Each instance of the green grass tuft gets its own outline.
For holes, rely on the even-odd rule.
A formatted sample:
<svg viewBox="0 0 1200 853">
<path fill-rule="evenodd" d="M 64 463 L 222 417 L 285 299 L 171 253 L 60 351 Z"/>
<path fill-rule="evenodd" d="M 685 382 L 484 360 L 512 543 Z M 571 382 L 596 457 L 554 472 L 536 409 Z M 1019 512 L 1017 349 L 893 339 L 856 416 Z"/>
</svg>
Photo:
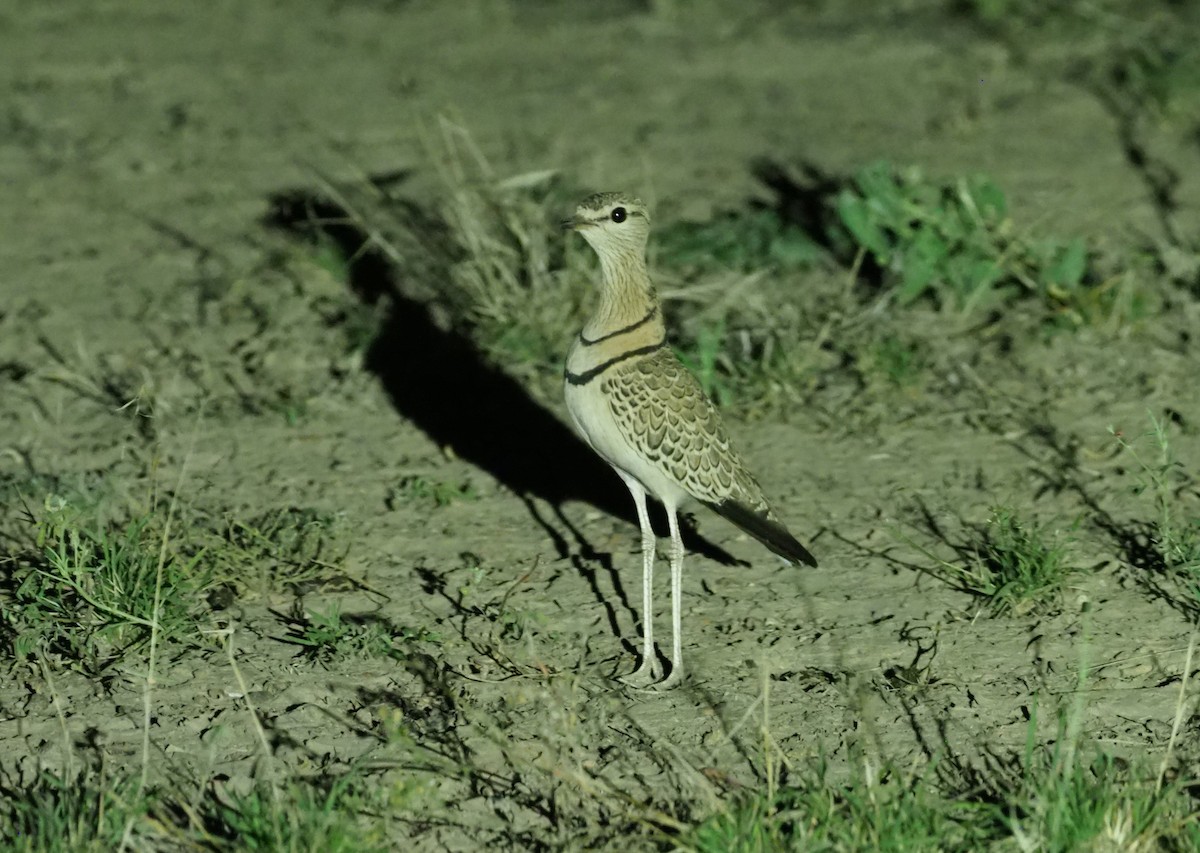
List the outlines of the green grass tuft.
<svg viewBox="0 0 1200 853">
<path fill-rule="evenodd" d="M 106 519 L 87 499 L 50 494 L 39 512 L 29 514 L 29 545 L 13 558 L 0 593 L 0 625 L 4 626 L 7 653 L 20 662 L 43 656 L 94 675 L 121 661 L 144 645 L 156 621 L 162 637 L 178 641 L 198 638 L 206 592 L 212 587 L 212 575 L 198 552 L 191 554 L 169 539 L 165 525 L 165 512 L 153 507 L 123 520 Z"/>
<path fill-rule="evenodd" d="M 221 849 L 268 851 L 326 851 L 333 853 L 386 850 L 390 847 L 372 839 L 357 813 L 366 806 L 355 776 L 347 776 L 327 786 L 317 786 L 298 781 L 279 787 L 261 784 L 244 793 L 232 793 L 212 807 L 212 819 L 217 825 L 216 835 L 228 840 L 228 845 L 221 844 Z"/>
<path fill-rule="evenodd" d="M 900 388 L 910 388 L 919 384 L 923 372 L 927 365 L 927 345 L 917 339 L 903 337 L 899 335 L 887 334 L 875 342 L 869 349 L 870 360 L 869 365 L 873 371 L 885 378 L 891 385 Z"/>
<path fill-rule="evenodd" d="M 213 576 L 229 594 L 225 598 L 248 591 L 263 595 L 273 590 L 285 589 L 300 592 L 319 587 L 329 581 L 345 579 L 341 568 L 346 551 L 339 548 L 340 536 L 346 529 L 344 516 L 308 508 L 288 506 L 266 510 L 245 519 L 232 514 L 215 520 L 198 518 L 192 520 L 192 526 L 213 569 Z"/>
<path fill-rule="evenodd" d="M 1022 519 L 1011 507 L 1000 506 L 993 509 L 986 523 L 974 527 L 966 541 L 953 543 L 926 517 L 932 533 L 956 550 L 955 560 L 940 559 L 919 545 L 915 546 L 936 563 L 925 572 L 954 588 L 983 599 L 992 615 L 1019 615 L 1046 607 L 1059 599 L 1069 578 L 1080 570 L 1068 559 L 1068 547 L 1056 533 L 1039 524 Z"/>
<path fill-rule="evenodd" d="M 123 840 L 140 840 L 145 830 L 150 800 L 139 792 L 136 778 L 115 779 L 84 773 L 75 778 L 68 778 L 44 770 L 41 775 L 28 784 L 17 786 L 2 786 L 3 802 L 0 806 L 0 850 L 45 853 L 103 853 L 121 849 Z"/>
<path fill-rule="evenodd" d="M 284 641 L 301 647 L 303 656 L 313 662 L 327 663 L 346 658 L 389 658 L 401 660 L 407 657 L 414 642 L 438 642 L 438 637 L 430 632 L 399 627 L 384 619 L 342 615 L 336 605 L 324 611 L 305 611 L 298 607 L 289 621 L 289 632 Z"/>
<path fill-rule="evenodd" d="M 675 353 L 682 363 L 695 375 L 706 395 L 720 406 L 729 406 L 735 397 L 734 381 L 736 376 L 724 351 L 726 340 L 725 324 L 722 320 L 713 324 L 702 326 L 697 333 L 675 348 Z"/>
<path fill-rule="evenodd" d="M 828 780 L 824 764 L 819 764 L 800 779 L 786 785 L 772 797 L 760 789 L 734 796 L 726 807 L 687 833 L 684 848 L 702 853 L 758 853 L 762 851 L 839 850 L 900 851 L 946 849 L 970 850 L 987 839 L 987 821 L 979 820 L 971 804 L 943 797 L 930 782 L 919 779 L 903 780 L 889 769 L 882 781 L 864 777 L 846 785 Z"/>
<path fill-rule="evenodd" d="M 389 507 L 402 503 L 428 503 L 438 508 L 445 507 L 458 502 L 479 500 L 479 496 L 474 487 L 469 481 L 454 483 L 434 479 L 420 475 L 412 475 L 403 478 L 397 485 L 390 490 L 387 500 Z"/>
<path fill-rule="evenodd" d="M 1141 438 L 1153 444 L 1153 455 L 1147 458 L 1138 446 L 1141 442 L 1128 440 L 1110 428 L 1124 451 L 1130 454 L 1142 475 L 1136 492 L 1149 498 L 1153 507 L 1151 544 L 1167 580 L 1182 598 L 1182 610 L 1200 616 L 1200 503 L 1186 499 L 1186 486 L 1192 481 L 1176 456 L 1171 444 L 1166 420 L 1150 415 L 1151 429 Z"/>
<path fill-rule="evenodd" d="M 740 789 L 725 799 L 719 810 L 682 833 L 680 848 L 701 853 L 762 853 L 766 851 L 855 850 L 893 851 L 934 850 L 1186 850 L 1200 840 L 1195 801 L 1184 779 L 1163 784 L 1142 762 L 1128 762 L 1082 744 L 1061 723 L 1060 736 L 1049 747 L 1028 747 L 1023 755 L 993 756 L 987 771 L 946 761 L 907 771 L 885 761 L 877 771 L 866 761 L 863 774 L 843 783 L 829 779 L 823 761 L 805 769 L 770 794 L 769 788 Z"/>
</svg>

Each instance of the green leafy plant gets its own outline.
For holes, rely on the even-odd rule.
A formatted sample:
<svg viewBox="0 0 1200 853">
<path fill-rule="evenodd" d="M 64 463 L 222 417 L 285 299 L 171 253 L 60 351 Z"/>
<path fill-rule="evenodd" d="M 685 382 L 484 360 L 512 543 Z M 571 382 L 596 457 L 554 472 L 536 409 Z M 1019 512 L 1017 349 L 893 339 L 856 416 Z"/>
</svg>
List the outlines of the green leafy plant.
<svg viewBox="0 0 1200 853">
<path fill-rule="evenodd" d="M 835 199 L 837 223 L 831 230 L 830 241 L 843 247 L 843 254 L 865 253 L 881 271 L 884 285 L 892 291 L 898 303 L 905 306 L 926 295 L 964 311 L 995 307 L 1020 297 L 1038 298 L 1055 319 L 1065 317 L 1078 324 L 1093 315 L 1096 307 L 1092 292 L 1098 285 L 1094 258 L 1083 239 L 1031 241 L 1018 234 L 1009 216 L 1007 201 L 1002 191 L 988 178 L 975 176 L 942 183 L 928 180 L 918 168 L 898 169 L 879 161 L 860 170 Z"/>
<path fill-rule="evenodd" d="M 1018 45 L 1035 33 L 1058 45 L 1072 45 L 1065 56 L 1054 53 L 1066 76 L 1086 79 L 1090 85 L 1122 103 L 1122 108 L 1166 118 L 1181 118 L 1185 127 L 1200 116 L 1200 48 L 1193 34 L 1199 17 L 1194 4 L 1137 0 L 1091 0 L 1087 3 L 1056 0 L 951 0 L 954 11 L 1010 44 Z"/>
</svg>

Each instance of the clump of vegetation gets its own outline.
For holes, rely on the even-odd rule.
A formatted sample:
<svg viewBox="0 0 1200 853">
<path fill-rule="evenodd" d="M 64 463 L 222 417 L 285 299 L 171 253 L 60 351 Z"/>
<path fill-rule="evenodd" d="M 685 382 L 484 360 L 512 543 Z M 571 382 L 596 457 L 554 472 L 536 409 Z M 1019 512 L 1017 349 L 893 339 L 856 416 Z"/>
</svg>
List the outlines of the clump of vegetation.
<svg viewBox="0 0 1200 853">
<path fill-rule="evenodd" d="M 763 787 L 735 794 L 721 809 L 686 833 L 683 849 L 706 853 L 734 850 L 772 851 L 820 849 L 855 850 L 972 849 L 986 840 L 985 823 L 976 819 L 971 804 L 942 797 L 927 777 L 900 777 L 894 768 L 888 768 L 881 778 L 859 778 L 844 786 L 828 780 L 823 763 L 790 779 L 773 795 Z"/>
<path fill-rule="evenodd" d="M 1129 166 L 1139 175 L 1155 207 L 1162 229 L 1147 248 L 1160 274 L 1195 293 L 1200 284 L 1200 244 L 1193 236 L 1194 230 L 1178 219 L 1177 187 L 1182 176 L 1159 149 L 1151 129 L 1172 131 L 1191 141 L 1200 129 L 1200 42 L 1193 36 L 1200 26 L 1200 5 L 1169 0 L 1091 0 L 1087 2 L 1016 0 L 951 0 L 952 9 L 1006 45 L 1016 61 L 1032 56 L 1037 45 L 1054 47 L 1036 52 L 1040 74 L 1050 72 L 1091 92 L 1117 123 Z"/>
<path fill-rule="evenodd" d="M 1018 615 L 1047 606 L 1060 597 L 1068 578 L 1080 570 L 1069 561 L 1067 545 L 1054 533 L 1039 524 L 1022 519 L 1012 508 L 1001 506 L 993 509 L 986 522 L 974 528 L 966 541 L 953 542 L 927 514 L 925 520 L 932 535 L 950 545 L 956 553 L 954 560 L 940 559 L 922 545 L 915 546 L 935 562 L 926 572 L 958 590 L 982 598 L 993 615 L 1013 614 Z"/>
<path fill-rule="evenodd" d="M 229 599 L 246 589 L 259 593 L 282 588 L 300 592 L 317 587 L 332 579 L 341 579 L 345 550 L 337 546 L 346 520 L 339 515 L 309 508 L 289 506 L 269 509 L 245 518 L 230 515 L 207 524 L 196 524 L 199 529 L 207 529 L 205 549 L 215 577 L 219 579 Z"/>
<path fill-rule="evenodd" d="M 361 777 L 348 775 L 325 785 L 317 785 L 299 780 L 278 787 L 260 783 L 245 793 L 232 792 L 225 798 L 206 802 L 207 816 L 215 824 L 217 837 L 221 842 L 216 849 L 235 849 L 296 851 L 330 851 L 334 853 L 368 853 L 392 848 L 383 841 L 381 832 L 369 833 L 360 819 L 360 811 L 379 808 L 368 793 L 364 793 Z"/>
<path fill-rule="evenodd" d="M 160 639 L 195 641 L 207 593 L 212 584 L 212 574 L 200 556 L 171 538 L 166 508 L 154 506 L 123 519 L 109 519 L 82 496 L 50 494 L 39 511 L 29 512 L 30 539 L 26 548 L 10 558 L 0 595 L 0 625 L 4 626 L 8 654 L 20 661 L 40 656 L 93 675 L 102 672 L 142 647 L 156 629 Z"/>
<path fill-rule="evenodd" d="M 777 212 L 768 208 L 753 208 L 746 210 L 727 211 L 705 222 L 675 221 L 656 229 L 652 252 L 658 264 L 693 276 L 719 269 L 748 273 L 766 269 L 795 269 L 813 265 L 825 256 L 822 248 L 800 228 L 781 219 Z"/>
<path fill-rule="evenodd" d="M 894 386 L 900 388 L 909 388 L 917 385 L 928 360 L 926 345 L 916 339 L 893 334 L 885 334 L 870 347 L 870 366 Z"/>
<path fill-rule="evenodd" d="M 275 785 L 260 783 L 243 791 L 214 782 L 201 797 L 178 790 L 176 786 L 143 786 L 136 777 L 108 775 L 102 766 L 64 775 L 45 770 L 32 780 L 0 784 L 0 832 L 4 850 L 57 853 L 96 853 L 124 849 L 153 850 L 203 849 L 208 850 L 369 851 L 391 849 L 380 841 L 381 831 L 370 836 L 360 816 L 365 809 L 379 806 L 356 773 L 317 782 L 297 778 Z"/>
<path fill-rule="evenodd" d="M 965 312 L 992 309 L 1019 298 L 1035 298 L 1054 320 L 1077 326 L 1106 315 L 1113 306 L 1115 283 L 1100 280 L 1096 258 L 1081 238 L 1032 240 L 1020 235 L 1009 216 L 1005 195 L 992 181 L 979 175 L 946 182 L 929 181 L 918 168 L 896 169 L 884 161 L 862 168 L 834 200 L 839 226 L 830 229 L 829 240 L 842 257 L 863 253 L 878 267 L 882 281 L 902 307 L 928 295 L 940 304 Z"/>
<path fill-rule="evenodd" d="M 385 319 L 384 313 L 385 303 L 380 299 L 364 299 L 355 295 L 354 266 L 357 259 L 347 256 L 345 248 L 325 232 L 311 228 L 313 245 L 309 260 L 336 288 L 313 287 L 312 308 L 319 314 L 324 326 L 341 332 L 345 355 L 361 359 L 379 335 Z"/>
<path fill-rule="evenodd" d="M 1183 119 L 1184 129 L 1200 117 L 1200 45 L 1192 35 L 1200 17 L 1192 4 L 1159 0 L 1091 0 L 1086 4 L 1063 0 L 1042 3 L 1037 0 L 950 0 L 956 12 L 1017 48 L 1035 32 L 1059 45 L 1071 44 L 1070 51 L 1060 59 L 1069 75 L 1080 77 L 1122 100 L 1128 108 L 1155 113 L 1158 117 Z"/>
<path fill-rule="evenodd" d="M 725 350 L 726 334 L 724 320 L 701 326 L 696 334 L 675 347 L 675 353 L 682 363 L 695 375 L 706 395 L 720 406 L 728 406 L 733 401 L 735 389 L 732 379 L 735 370 Z"/>
<path fill-rule="evenodd" d="M 0 786 L 3 802 L 0 806 L 0 838 L 6 839 L 4 850 L 60 852 L 117 850 L 132 840 L 146 842 L 150 826 L 148 813 L 152 806 L 151 798 L 142 793 L 135 777 L 106 778 L 101 774 L 82 772 L 68 778 L 45 770 L 36 778 L 24 784 Z"/>
<path fill-rule="evenodd" d="M 1182 610 L 1200 615 L 1200 507 L 1194 502 L 1189 506 L 1183 495 L 1184 489 L 1191 481 L 1171 446 L 1166 420 L 1150 415 L 1151 429 L 1144 437 L 1153 442 L 1153 455 L 1148 457 L 1138 446 L 1139 442 L 1129 440 L 1113 431 L 1121 448 L 1131 456 L 1142 473 L 1136 493 L 1148 497 L 1153 507 L 1153 519 L 1150 525 L 1152 546 L 1168 586 L 1174 586 L 1182 598 Z"/>
<path fill-rule="evenodd" d="M 565 240 L 557 224 L 583 194 L 564 188 L 554 172 L 544 171 L 499 180 L 466 131 L 444 120 L 441 124 L 443 155 L 436 158 L 448 193 L 443 212 L 449 234 L 448 297 L 455 304 L 460 322 L 493 360 L 549 393 L 552 378 L 555 386 L 570 340 L 584 321 L 584 281 L 591 262 L 579 241 Z"/>
<path fill-rule="evenodd" d="M 1190 25 L 1169 15 L 1147 22 L 1140 6 L 1126 20 L 1114 23 L 1113 39 L 1117 42 L 1104 55 L 1093 60 L 1091 72 L 1099 84 L 1107 86 L 1132 109 L 1145 110 L 1157 118 L 1178 123 L 1185 130 L 1194 131 L 1200 116 L 1200 47 L 1193 35 L 1194 26 L 1200 22 L 1200 16 L 1194 13 Z"/>
<path fill-rule="evenodd" d="M 303 656 L 313 662 L 326 663 L 345 658 L 385 658 L 402 659 L 408 656 L 413 642 L 437 642 L 437 636 L 424 630 L 415 630 L 394 625 L 385 619 L 343 615 L 338 607 L 334 606 L 324 611 L 305 611 L 299 608 L 289 620 L 289 632 L 284 641 L 301 647 Z"/>
<path fill-rule="evenodd" d="M 429 503 L 438 508 L 445 507 L 457 502 L 478 500 L 479 496 L 472 483 L 468 481 L 457 483 L 439 480 L 421 475 L 411 475 L 403 478 L 389 493 L 387 500 L 389 508 L 401 502 L 410 503 Z"/>
</svg>

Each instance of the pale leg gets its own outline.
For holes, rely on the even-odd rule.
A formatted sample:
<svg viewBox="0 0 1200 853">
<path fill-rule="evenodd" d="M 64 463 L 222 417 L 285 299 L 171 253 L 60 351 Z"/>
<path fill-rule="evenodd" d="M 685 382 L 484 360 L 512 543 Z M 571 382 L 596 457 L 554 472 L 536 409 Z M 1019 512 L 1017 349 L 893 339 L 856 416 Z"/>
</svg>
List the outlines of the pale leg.
<svg viewBox="0 0 1200 853">
<path fill-rule="evenodd" d="M 635 686 L 645 686 L 654 682 L 660 677 L 661 672 L 654 646 L 653 627 L 653 571 L 656 547 L 656 539 L 648 516 L 645 490 L 637 481 L 624 478 L 634 500 L 640 527 L 642 540 L 641 544 L 643 560 L 643 642 L 642 661 L 637 670 L 620 680 Z"/>
<path fill-rule="evenodd" d="M 682 618 L 681 614 L 682 598 L 681 588 L 684 548 L 677 518 L 676 508 L 668 505 L 667 510 L 671 536 L 670 559 L 672 601 L 672 617 L 673 637 L 672 668 L 668 677 L 657 686 L 664 688 L 672 687 L 682 681 L 684 674 L 682 658 Z"/>
</svg>

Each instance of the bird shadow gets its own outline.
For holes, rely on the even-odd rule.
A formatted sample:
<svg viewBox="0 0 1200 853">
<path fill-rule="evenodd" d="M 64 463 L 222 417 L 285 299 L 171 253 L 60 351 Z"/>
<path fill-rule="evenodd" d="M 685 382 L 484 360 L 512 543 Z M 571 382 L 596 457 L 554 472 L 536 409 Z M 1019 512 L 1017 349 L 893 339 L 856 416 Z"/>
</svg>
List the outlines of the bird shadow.
<svg viewBox="0 0 1200 853">
<path fill-rule="evenodd" d="M 637 522 L 633 501 L 615 473 L 553 413 L 533 399 L 520 383 L 486 358 L 473 341 L 436 315 L 446 307 L 437 300 L 436 282 L 447 280 L 453 256 L 447 224 L 410 201 L 390 196 L 388 217 L 415 237 L 413 253 L 424 252 L 408 269 L 407 259 L 394 250 L 386 254 L 379 242 L 343 204 L 319 191 L 302 188 L 273 193 L 263 224 L 296 239 L 333 247 L 345 262 L 349 291 L 365 305 L 382 305 L 383 319 L 366 352 L 365 368 L 378 379 L 397 413 L 423 431 L 440 447 L 451 447 L 456 456 L 487 472 L 521 499 L 533 520 L 545 532 L 560 558 L 569 558 L 607 610 L 614 633 L 620 636 L 615 613 L 601 589 L 597 568 L 606 573 L 623 606 L 632 611 L 609 553 L 600 553 L 563 510 L 564 503 L 578 501 L 634 526 Z M 684 534 L 688 549 L 725 565 L 740 564 L 733 556 L 688 526 Z M 404 174 L 377 177 L 380 184 L 404 180 Z M 665 515 L 658 511 L 655 530 L 665 530 Z M 417 246 L 446 247 L 433 252 Z M 539 501 L 552 508 L 548 515 Z"/>
</svg>

